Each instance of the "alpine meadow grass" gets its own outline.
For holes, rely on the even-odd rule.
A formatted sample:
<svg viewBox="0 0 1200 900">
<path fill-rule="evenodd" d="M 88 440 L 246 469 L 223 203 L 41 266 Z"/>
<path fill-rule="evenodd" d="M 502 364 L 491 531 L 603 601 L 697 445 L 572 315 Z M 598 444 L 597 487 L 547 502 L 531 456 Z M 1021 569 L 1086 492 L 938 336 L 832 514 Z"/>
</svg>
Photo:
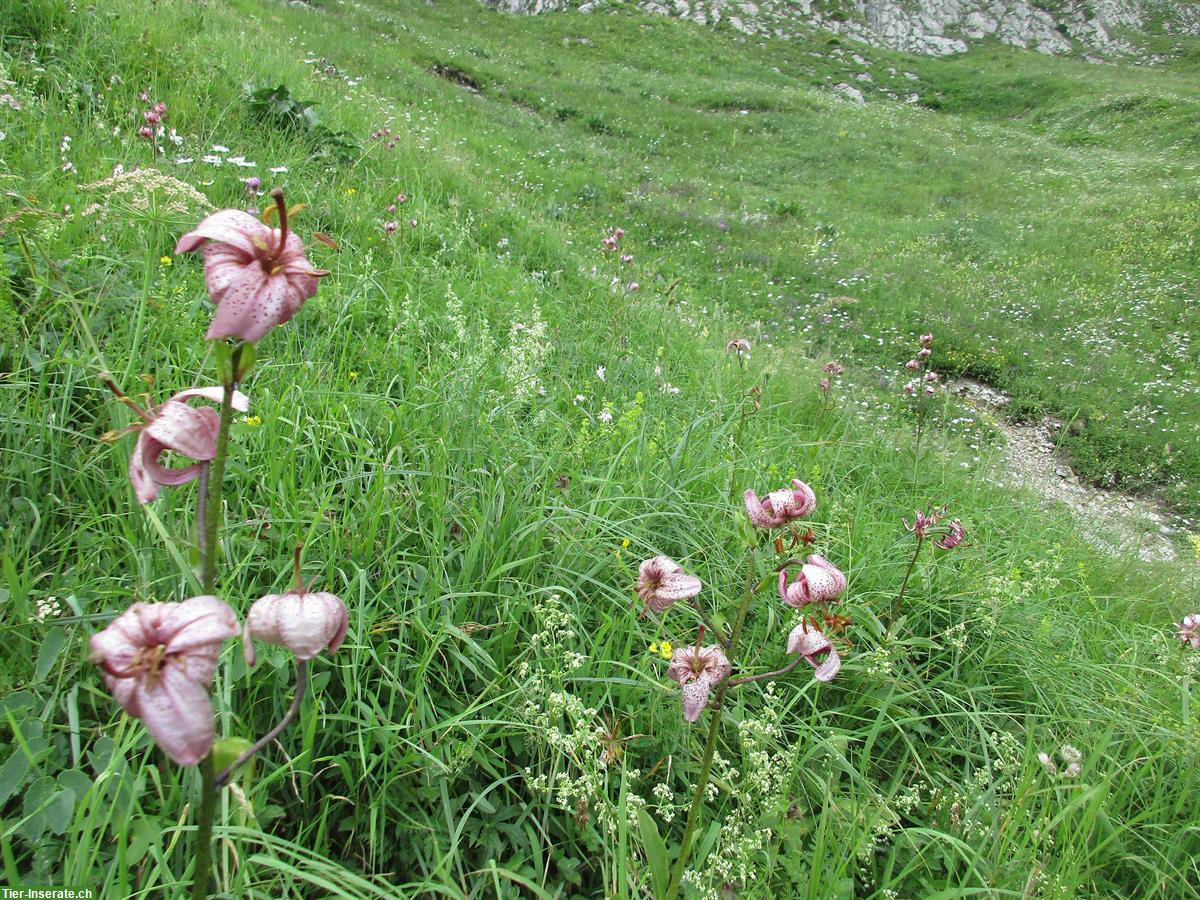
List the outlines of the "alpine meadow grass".
<svg viewBox="0 0 1200 900">
<path fill-rule="evenodd" d="M 413 4 L 373 0 L 0 0 L 0 703 L 0 886 L 86 887 L 103 898 L 203 895 L 204 797 L 212 795 L 213 897 L 706 898 L 1196 897 L 1200 874 L 1197 550 L 1186 539 L 1200 505 L 1196 353 L 1197 39 L 1151 35 L 1159 66 L 1099 65 L 984 45 L 956 58 L 928 59 L 862 47 L 818 30 L 783 43 L 635 12 L 505 16 L 474 0 Z M 286 722 L 226 786 L 195 759 L 212 741 L 176 742 L 114 701 L 91 642 L 131 607 L 213 594 L 237 616 L 196 652 L 220 654 L 211 677 L 214 736 L 243 749 Z M 1085 481 L 1153 495 L 1178 515 L 1181 560 L 1155 564 L 1093 548 L 1068 510 L 995 484 L 999 438 L 939 387 L 949 375 L 1007 390 L 1021 414 L 1062 420 L 1060 451 Z M 204 273 L 211 254 L 180 240 L 209 215 L 232 208 L 264 281 L 295 259 L 272 242 L 283 216 L 305 243 L 304 265 L 266 330 Z M 196 385 L 229 395 L 221 501 L 196 530 L 199 487 L 153 469 L 163 448 L 210 465 L 208 415 L 183 396 L 187 444 L 118 436 Z M 874 76 L 861 107 L 831 93 L 855 52 Z M 229 636 L 250 616 L 255 666 Z M 158 655 L 139 658 L 138 678 L 160 677 Z"/>
</svg>

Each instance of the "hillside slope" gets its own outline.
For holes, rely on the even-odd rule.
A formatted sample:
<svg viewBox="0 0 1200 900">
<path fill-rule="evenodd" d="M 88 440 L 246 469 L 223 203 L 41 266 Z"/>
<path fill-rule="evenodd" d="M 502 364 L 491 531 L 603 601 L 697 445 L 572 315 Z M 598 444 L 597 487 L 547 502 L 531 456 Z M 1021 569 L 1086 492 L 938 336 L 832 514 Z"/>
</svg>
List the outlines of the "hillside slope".
<svg viewBox="0 0 1200 900">
<path fill-rule="evenodd" d="M 0 634 L 0 862 L 7 883 L 89 886 L 101 897 L 180 895 L 191 874 L 196 771 L 174 765 L 113 701 L 86 650 L 89 637 L 134 601 L 179 600 L 191 591 L 191 486 L 139 506 L 127 478 L 132 436 L 101 438 L 136 422 L 99 378 L 156 399 L 213 378 L 202 262 L 171 251 L 210 207 L 260 207 L 266 186 L 285 188 L 298 235 L 330 234 L 339 249 L 309 241 L 313 263 L 331 271 L 293 320 L 261 342 L 227 480 L 221 596 L 237 610 L 290 584 L 292 547 L 304 543 L 304 575 L 345 600 L 351 623 L 342 649 L 316 658 L 301 715 L 217 809 L 218 887 L 234 897 L 654 897 L 677 854 L 712 720 L 723 724 L 686 884 L 692 897 L 1191 896 L 1198 876 L 1196 652 L 1181 649 L 1173 624 L 1195 609 L 1195 565 L 1149 566 L 1095 552 L 1065 515 L 986 481 L 995 436 L 940 395 L 920 423 L 902 394 L 906 361 L 931 331 L 934 367 L 1002 383 L 1030 415 L 1076 409 L 1073 454 L 1189 498 L 1194 398 L 1195 73 L 1182 64 L 1153 72 L 987 48 L 958 59 L 926 59 L 871 49 L 820 33 L 780 43 L 629 11 L 599 16 L 506 16 L 470 0 L 435 3 L 125 0 L 89 7 L 53 0 L 0 0 L 0 397 Z M 750 534 L 741 489 L 777 490 L 797 477 L 813 487 L 812 547 L 847 573 L 837 679 L 821 684 L 807 664 L 784 680 L 751 684 L 689 726 L 663 653 L 696 642 L 701 620 L 685 605 L 644 617 L 633 589 L 641 561 L 665 553 L 699 577 L 718 626 L 749 610 L 738 672 L 779 669 L 797 616 L 774 592 L 776 554 L 765 532 Z M 258 736 L 285 713 L 293 692 L 288 654 L 263 644 L 254 670 L 229 646 L 213 689 L 219 734 Z M 914 555 L 913 511 L 947 505 L 968 531 L 961 546 Z M 149 103 L 166 103 L 162 133 L 139 137 Z M 831 90 L 852 80 L 865 94 L 860 106 Z M 772 589 L 747 595 L 747 561 Z M 731 338 L 752 340 L 748 360 L 725 350 Z M 1122 428 L 1137 414 L 1169 432 Z M 621 227 L 620 254 L 602 243 Z"/>
</svg>

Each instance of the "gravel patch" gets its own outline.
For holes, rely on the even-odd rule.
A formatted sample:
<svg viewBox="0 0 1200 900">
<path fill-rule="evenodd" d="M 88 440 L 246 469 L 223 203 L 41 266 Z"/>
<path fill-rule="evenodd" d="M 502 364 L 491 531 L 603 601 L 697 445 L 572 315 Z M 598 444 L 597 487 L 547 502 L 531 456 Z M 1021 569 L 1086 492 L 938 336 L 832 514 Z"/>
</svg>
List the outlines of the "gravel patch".
<svg viewBox="0 0 1200 900">
<path fill-rule="evenodd" d="M 1082 484 L 1058 450 L 1055 435 L 1062 424 L 1049 417 L 1036 424 L 1013 424 L 1005 421 L 1002 412 L 1011 399 L 1001 391 L 974 380 L 949 380 L 947 389 L 975 410 L 1007 438 L 1003 463 L 988 479 L 1000 485 L 1028 488 L 1038 494 L 1049 505 L 1064 503 L 1075 516 L 1082 536 L 1099 549 L 1116 556 L 1133 553 L 1145 561 L 1176 561 L 1180 559 L 1175 540 L 1179 529 L 1169 514 L 1152 500 Z"/>
</svg>

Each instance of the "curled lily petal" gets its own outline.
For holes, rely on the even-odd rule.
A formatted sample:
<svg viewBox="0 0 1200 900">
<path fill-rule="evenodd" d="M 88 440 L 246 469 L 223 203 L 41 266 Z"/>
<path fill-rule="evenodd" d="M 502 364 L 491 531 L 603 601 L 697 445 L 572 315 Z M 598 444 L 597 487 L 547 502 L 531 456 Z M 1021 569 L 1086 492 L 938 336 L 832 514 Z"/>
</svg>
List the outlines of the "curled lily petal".
<svg viewBox="0 0 1200 900">
<path fill-rule="evenodd" d="M 640 563 L 639 576 L 636 586 L 636 591 L 646 604 L 646 610 L 661 613 L 680 600 L 696 596 L 703 589 L 700 579 L 685 572 L 682 566 L 668 556 L 658 556 Z"/>
<path fill-rule="evenodd" d="M 814 677 L 821 681 L 830 681 L 839 673 L 842 662 L 831 641 L 824 634 L 814 627 L 803 622 L 793 629 L 788 638 L 787 649 L 788 654 L 800 654 L 814 669 Z M 818 664 L 816 657 L 826 653 L 825 659 Z"/>
</svg>

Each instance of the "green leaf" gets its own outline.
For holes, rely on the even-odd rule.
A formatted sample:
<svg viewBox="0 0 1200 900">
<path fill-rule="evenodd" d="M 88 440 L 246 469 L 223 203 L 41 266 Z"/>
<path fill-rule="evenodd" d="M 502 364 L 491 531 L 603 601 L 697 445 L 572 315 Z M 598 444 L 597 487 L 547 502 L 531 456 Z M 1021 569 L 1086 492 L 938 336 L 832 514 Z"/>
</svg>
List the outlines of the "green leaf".
<svg viewBox="0 0 1200 900">
<path fill-rule="evenodd" d="M 242 343 L 234 352 L 235 376 L 234 381 L 241 383 L 252 369 L 256 361 L 256 349 L 254 343 Z"/>
<path fill-rule="evenodd" d="M 70 824 L 73 817 L 76 797 L 73 791 L 68 788 L 61 788 L 52 795 L 43 813 L 50 831 L 57 835 L 62 835 Z"/>
<path fill-rule="evenodd" d="M 16 791 L 29 771 L 30 763 L 23 750 L 18 747 L 13 752 L 0 770 L 0 804 L 4 803 Z"/>
<path fill-rule="evenodd" d="M 45 679 L 54 666 L 67 642 L 66 630 L 60 626 L 55 626 L 47 634 L 43 641 L 36 660 L 34 681 L 41 681 Z"/>
<path fill-rule="evenodd" d="M 665 897 L 669 884 L 669 867 L 666 848 L 654 820 L 645 809 L 639 808 L 637 812 L 643 846 L 650 868 L 655 897 Z"/>
<path fill-rule="evenodd" d="M 229 344 L 223 340 L 217 340 L 212 343 L 219 384 L 225 384 L 231 381 L 233 372 L 232 355 L 232 350 Z"/>
</svg>

